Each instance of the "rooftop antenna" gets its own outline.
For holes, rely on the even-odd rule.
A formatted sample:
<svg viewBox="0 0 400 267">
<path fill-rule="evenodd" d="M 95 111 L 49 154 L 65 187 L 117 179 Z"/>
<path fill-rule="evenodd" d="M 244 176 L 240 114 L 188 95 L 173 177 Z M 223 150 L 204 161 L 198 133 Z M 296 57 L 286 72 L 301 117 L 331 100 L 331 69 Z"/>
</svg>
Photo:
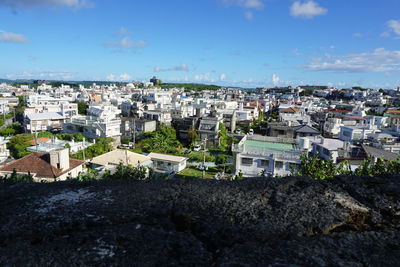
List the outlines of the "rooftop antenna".
<svg viewBox="0 0 400 267">
<path fill-rule="evenodd" d="M 38 152 L 38 137 L 37 128 L 37 124 L 35 127 L 35 140 L 36 148 L 36 152 Z"/>
</svg>

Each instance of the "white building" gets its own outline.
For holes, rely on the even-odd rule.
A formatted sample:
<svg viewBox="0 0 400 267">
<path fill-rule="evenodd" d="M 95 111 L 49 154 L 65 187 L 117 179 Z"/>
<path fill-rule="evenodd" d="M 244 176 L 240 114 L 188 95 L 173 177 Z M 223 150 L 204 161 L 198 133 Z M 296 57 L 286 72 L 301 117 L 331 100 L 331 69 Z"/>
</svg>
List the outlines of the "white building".
<svg viewBox="0 0 400 267">
<path fill-rule="evenodd" d="M 121 119 L 116 116 L 120 111 L 116 107 L 112 106 L 91 106 L 88 110 L 88 116 L 76 116 L 69 119 L 64 128 L 64 131 L 68 133 L 81 133 L 88 138 L 93 139 L 100 137 L 112 137 L 115 141 L 116 144 L 120 143 L 121 131 L 120 132 L 121 124 Z"/>
<path fill-rule="evenodd" d="M 370 134 L 382 132 L 374 125 L 357 125 L 355 126 L 341 126 L 340 128 L 339 139 L 343 141 L 351 142 L 355 142 L 360 141 L 367 139 L 369 133 Z"/>
<path fill-rule="evenodd" d="M 7 160 L 10 156 L 10 153 L 7 147 L 7 144 L 9 140 L 5 139 L 4 137 L 0 137 L 0 163 L 2 163 Z"/>
<path fill-rule="evenodd" d="M 27 148 L 28 151 L 35 152 L 41 152 L 48 153 L 51 151 L 60 149 L 68 147 L 71 154 L 76 153 L 81 150 L 85 149 L 94 144 L 86 141 L 82 142 L 71 141 L 59 140 L 56 138 L 52 138 L 54 139 L 51 139 L 46 142 L 37 142 L 37 145 L 32 146 Z"/>
<path fill-rule="evenodd" d="M 258 177 L 262 175 L 281 176 L 285 176 L 290 175 L 293 168 L 295 169 L 300 163 L 300 157 L 303 152 L 298 147 L 294 139 L 277 138 L 260 136 L 245 136 L 239 143 L 232 146 L 234 161 L 235 175 L 242 173 L 244 177 Z"/>
<path fill-rule="evenodd" d="M 145 98 L 148 102 L 154 102 L 158 104 L 164 104 L 162 105 L 171 104 L 172 98 L 172 93 L 169 91 L 160 91 L 156 90 L 158 91 L 152 91 L 148 92 Z"/>
<path fill-rule="evenodd" d="M 151 157 L 143 155 L 126 150 L 117 149 L 96 157 L 91 160 L 91 164 L 93 165 L 94 169 L 101 171 L 106 170 L 110 170 L 112 174 L 116 169 L 119 164 L 129 165 L 135 167 L 142 166 L 146 167 L 150 167 L 152 164 Z"/>
<path fill-rule="evenodd" d="M 35 113 L 44 113 L 48 112 L 59 113 L 63 116 L 67 118 L 77 115 L 78 115 L 78 105 L 75 103 L 70 103 L 67 101 L 61 101 L 57 104 L 34 104 L 29 107 L 25 108 L 24 112 L 24 116 Z"/>
<path fill-rule="evenodd" d="M 143 112 L 143 118 L 147 120 L 154 120 L 160 123 L 167 124 L 165 125 L 170 125 L 172 121 L 172 119 L 171 112 L 166 110 L 159 110 L 161 111 L 155 110 L 148 110 Z"/>
<path fill-rule="evenodd" d="M 0 114 L 6 114 L 10 112 L 9 105 L 8 101 L 4 100 L 0 100 Z"/>
<path fill-rule="evenodd" d="M 157 170 L 166 171 L 173 171 L 177 173 L 185 169 L 186 167 L 187 162 L 188 158 L 176 156 L 157 153 L 153 153 L 148 154 L 148 157 L 150 157 L 153 163 L 153 167 Z"/>
<path fill-rule="evenodd" d="M 42 113 L 37 113 L 27 114 L 25 117 L 24 123 L 25 131 L 29 133 L 44 131 L 61 131 L 63 127 L 65 121 L 65 117 L 62 115 L 58 113 L 52 112 L 44 112 Z"/>
</svg>

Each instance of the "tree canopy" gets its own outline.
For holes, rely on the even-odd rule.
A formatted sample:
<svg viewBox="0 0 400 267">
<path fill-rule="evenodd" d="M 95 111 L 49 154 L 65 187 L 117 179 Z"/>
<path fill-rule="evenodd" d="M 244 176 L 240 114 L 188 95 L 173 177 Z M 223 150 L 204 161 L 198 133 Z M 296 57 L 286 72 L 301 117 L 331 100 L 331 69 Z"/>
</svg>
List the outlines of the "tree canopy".
<svg viewBox="0 0 400 267">
<path fill-rule="evenodd" d="M 140 146 L 142 147 L 145 152 L 173 153 L 176 153 L 182 145 L 177 139 L 176 132 L 174 128 L 169 126 L 161 125 L 156 131 L 145 134 L 145 138 L 140 142 Z"/>
<path fill-rule="evenodd" d="M 74 154 L 70 155 L 71 158 L 80 159 L 78 160 L 83 160 L 85 155 L 85 159 L 90 159 L 106 153 L 111 151 L 114 147 L 110 144 L 114 141 L 113 138 L 108 137 L 106 138 L 97 138 L 95 144 L 89 147 Z"/>
<path fill-rule="evenodd" d="M 161 85 L 161 87 L 166 89 L 173 88 L 185 88 L 185 91 L 199 91 L 208 90 L 215 91 L 221 89 L 221 86 L 213 85 L 198 84 L 190 83 L 165 83 Z"/>
</svg>

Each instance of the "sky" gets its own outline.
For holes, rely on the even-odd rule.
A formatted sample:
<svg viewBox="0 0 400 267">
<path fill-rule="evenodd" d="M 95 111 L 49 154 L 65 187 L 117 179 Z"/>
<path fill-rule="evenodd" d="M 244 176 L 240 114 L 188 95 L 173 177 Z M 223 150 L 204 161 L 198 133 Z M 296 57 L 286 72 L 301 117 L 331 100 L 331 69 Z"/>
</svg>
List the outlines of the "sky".
<svg viewBox="0 0 400 267">
<path fill-rule="evenodd" d="M 189 82 L 247 87 L 302 85 L 327 85 L 341 88 L 355 86 L 378 88 L 393 88 L 400 85 L 400 0 L 191 0 L 0 0 L 0 78 L 14 79 L 144 81 L 156 76 L 164 82 Z"/>
</svg>

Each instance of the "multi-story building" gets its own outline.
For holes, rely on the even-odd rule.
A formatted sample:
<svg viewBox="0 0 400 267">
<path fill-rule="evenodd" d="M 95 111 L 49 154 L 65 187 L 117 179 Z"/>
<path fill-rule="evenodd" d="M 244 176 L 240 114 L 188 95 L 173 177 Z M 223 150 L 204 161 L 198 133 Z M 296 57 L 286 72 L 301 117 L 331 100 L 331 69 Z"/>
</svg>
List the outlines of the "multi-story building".
<svg viewBox="0 0 400 267">
<path fill-rule="evenodd" d="M 75 103 L 70 103 L 67 101 L 60 101 L 59 104 L 38 104 L 32 105 L 29 107 L 25 108 L 24 112 L 24 116 L 29 115 L 27 114 L 39 113 L 52 112 L 59 113 L 63 116 L 67 118 L 74 116 L 78 114 L 78 105 Z"/>
<path fill-rule="evenodd" d="M 200 120 L 198 130 L 197 132 L 201 141 L 205 141 L 206 139 L 206 143 L 207 147 L 218 147 L 220 144 L 219 131 L 220 133 L 220 124 L 223 124 L 223 120 L 222 116 L 218 116 L 214 110 L 213 112 L 211 112 L 210 116 L 203 116 Z"/>
<path fill-rule="evenodd" d="M 100 137 L 110 137 L 114 139 L 116 144 L 120 144 L 121 130 L 121 119 L 116 116 L 119 114 L 119 110 L 112 106 L 100 106 L 98 107 L 89 107 L 87 116 L 76 116 L 69 119 L 65 126 L 64 131 L 68 133 L 81 133 L 88 138 L 93 139 Z"/>
<path fill-rule="evenodd" d="M 255 177 L 264 175 L 279 176 L 283 176 L 290 175 L 293 169 L 296 169 L 300 162 L 300 156 L 304 153 L 299 148 L 295 140 L 291 139 L 246 135 L 239 143 L 232 146 L 235 174 L 242 173 L 244 177 Z"/>
<path fill-rule="evenodd" d="M 166 125 L 170 125 L 172 120 L 171 113 L 170 111 L 164 110 L 148 110 L 143 112 L 143 118 L 147 120 L 153 120 Z"/>
<path fill-rule="evenodd" d="M 2 163 L 8 159 L 10 157 L 10 153 L 7 147 L 8 140 L 3 137 L 0 137 L 0 163 Z"/>
<path fill-rule="evenodd" d="M 138 136 L 142 135 L 144 133 L 148 132 L 152 132 L 156 130 L 157 123 L 153 120 L 147 120 L 139 119 L 131 117 L 124 117 L 122 118 L 121 119 L 121 133 L 123 137 L 133 138 L 133 135 Z"/>
<path fill-rule="evenodd" d="M 25 116 L 24 123 L 25 132 L 30 133 L 43 131 L 58 132 L 62 130 L 65 122 L 65 117 L 59 113 L 51 112 L 45 112 L 41 113 L 34 113 L 28 114 Z"/>
<path fill-rule="evenodd" d="M 369 133 L 370 134 L 377 133 L 381 131 L 374 125 L 356 125 L 354 126 L 341 126 L 340 128 L 339 139 L 343 141 L 352 142 L 358 142 L 367 139 Z"/>
</svg>

